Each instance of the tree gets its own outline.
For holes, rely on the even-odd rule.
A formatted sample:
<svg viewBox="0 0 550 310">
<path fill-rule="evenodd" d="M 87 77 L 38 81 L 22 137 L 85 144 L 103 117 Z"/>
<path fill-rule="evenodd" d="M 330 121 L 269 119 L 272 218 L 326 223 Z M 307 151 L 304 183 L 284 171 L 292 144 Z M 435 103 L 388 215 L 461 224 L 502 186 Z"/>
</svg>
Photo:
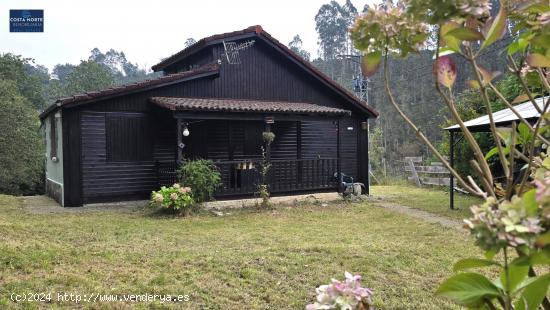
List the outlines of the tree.
<svg viewBox="0 0 550 310">
<path fill-rule="evenodd" d="M 114 85 L 115 81 L 111 71 L 107 67 L 90 60 L 88 61 L 82 61 L 67 77 L 65 91 L 68 94 L 74 94 L 107 88 Z"/>
<path fill-rule="evenodd" d="M 348 36 L 347 31 L 347 22 L 342 7 L 334 0 L 327 4 L 322 5 L 315 17 L 316 25 L 316 30 L 319 36 L 319 41 L 320 53 L 325 61 L 335 59 L 337 55 L 342 53 L 345 49 L 346 41 Z"/>
<path fill-rule="evenodd" d="M 88 60 L 101 65 L 110 70 L 113 77 L 114 77 L 116 84 L 126 84 L 143 80 L 149 77 L 146 70 L 139 68 L 137 64 L 128 61 L 124 52 L 110 49 L 105 53 L 102 53 L 98 48 L 94 48 L 91 52 L 91 54 Z"/>
<path fill-rule="evenodd" d="M 45 100 L 43 96 L 45 92 L 44 87 L 44 67 L 40 68 L 33 67 L 33 60 L 30 58 L 25 58 L 8 53 L 4 54 L 0 54 L 0 79 L 14 81 L 19 93 L 24 97 L 28 99 L 37 110 L 42 109 L 45 105 Z M 45 73 L 47 78 L 47 68 Z"/>
<path fill-rule="evenodd" d="M 196 43 L 196 40 L 193 38 L 187 38 L 184 43 L 184 48 L 186 48 Z"/>
<path fill-rule="evenodd" d="M 310 53 L 303 49 L 302 48 L 302 43 L 303 43 L 299 35 L 295 35 L 291 42 L 289 42 L 289 48 L 294 52 L 299 55 L 303 58 L 308 61 L 310 61 Z"/>
<path fill-rule="evenodd" d="M 58 64 L 54 67 L 52 72 L 56 79 L 60 81 L 61 83 L 65 83 L 66 81 L 67 76 L 74 70 L 75 66 L 71 64 L 67 63 L 65 64 Z"/>
<path fill-rule="evenodd" d="M 38 192 L 43 192 L 43 161 L 44 148 L 39 130 L 40 125 L 37 111 L 28 99 L 21 95 L 15 81 L 0 79 L 0 121 L 0 163 L 0 192 L 14 195 L 27 194 L 34 194 Z"/>
</svg>

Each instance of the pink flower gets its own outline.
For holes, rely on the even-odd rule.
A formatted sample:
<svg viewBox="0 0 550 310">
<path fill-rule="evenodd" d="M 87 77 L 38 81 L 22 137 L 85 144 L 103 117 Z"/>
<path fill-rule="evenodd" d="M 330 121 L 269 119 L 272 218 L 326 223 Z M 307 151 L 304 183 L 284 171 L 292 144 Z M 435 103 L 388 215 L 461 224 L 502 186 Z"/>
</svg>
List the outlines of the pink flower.
<svg viewBox="0 0 550 310">
<path fill-rule="evenodd" d="M 157 193 L 153 196 L 155 197 L 153 198 L 155 202 L 160 203 L 162 203 L 164 199 L 165 198 L 161 195 L 163 194 Z"/>
<path fill-rule="evenodd" d="M 356 309 L 361 305 L 367 309 L 372 309 L 372 291 L 367 288 L 361 287 L 360 282 L 361 276 L 345 272 L 346 281 L 341 281 L 334 279 L 331 280 L 331 284 L 319 286 L 316 290 L 317 296 L 317 302 L 306 306 L 306 310 L 335 309 Z"/>
<path fill-rule="evenodd" d="M 183 194 L 185 193 L 189 193 L 191 190 L 191 188 L 189 187 L 180 187 L 179 190 L 179 192 Z"/>
<path fill-rule="evenodd" d="M 173 187 L 177 189 L 181 188 L 180 187 L 180 184 L 176 183 L 172 185 L 174 186 Z"/>
<path fill-rule="evenodd" d="M 175 201 L 176 199 L 177 201 L 178 195 L 177 193 L 172 193 L 171 195 L 170 193 L 170 198 Z"/>
</svg>

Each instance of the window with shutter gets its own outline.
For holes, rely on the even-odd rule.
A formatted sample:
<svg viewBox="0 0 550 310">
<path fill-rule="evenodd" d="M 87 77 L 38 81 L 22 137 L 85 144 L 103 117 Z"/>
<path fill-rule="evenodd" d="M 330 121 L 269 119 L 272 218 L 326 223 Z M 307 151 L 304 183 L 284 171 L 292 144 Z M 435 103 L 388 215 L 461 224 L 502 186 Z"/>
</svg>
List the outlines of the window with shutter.
<svg viewBox="0 0 550 310">
<path fill-rule="evenodd" d="M 58 137 L 57 132 L 57 120 L 54 113 L 50 117 L 50 159 L 54 158 L 52 157 L 57 157 L 57 141 Z"/>
<path fill-rule="evenodd" d="M 148 118 L 145 114 L 131 113 L 114 113 L 111 115 L 107 115 L 105 120 L 106 134 L 106 153 L 108 161 L 149 161 L 153 159 L 153 151 L 152 140 Z"/>
</svg>

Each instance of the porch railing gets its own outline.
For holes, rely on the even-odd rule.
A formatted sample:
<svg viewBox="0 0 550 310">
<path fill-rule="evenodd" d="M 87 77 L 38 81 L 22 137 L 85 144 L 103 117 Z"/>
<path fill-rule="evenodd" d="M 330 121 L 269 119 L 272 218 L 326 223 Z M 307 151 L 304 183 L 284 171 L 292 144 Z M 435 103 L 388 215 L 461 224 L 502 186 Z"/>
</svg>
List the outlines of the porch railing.
<svg viewBox="0 0 550 310">
<path fill-rule="evenodd" d="M 275 193 L 333 189 L 337 189 L 337 183 L 334 175 L 337 170 L 337 159 L 333 158 L 315 159 L 271 160 L 271 165 L 268 177 L 268 181 L 270 192 Z M 246 160 L 242 161 L 219 161 L 214 163 L 220 171 L 222 179 L 222 184 L 215 194 L 217 197 L 248 195 L 256 193 L 258 185 L 261 181 L 260 166 L 259 160 Z M 176 178 L 175 172 L 176 168 L 175 163 L 157 163 L 159 185 L 169 185 L 175 182 Z"/>
</svg>

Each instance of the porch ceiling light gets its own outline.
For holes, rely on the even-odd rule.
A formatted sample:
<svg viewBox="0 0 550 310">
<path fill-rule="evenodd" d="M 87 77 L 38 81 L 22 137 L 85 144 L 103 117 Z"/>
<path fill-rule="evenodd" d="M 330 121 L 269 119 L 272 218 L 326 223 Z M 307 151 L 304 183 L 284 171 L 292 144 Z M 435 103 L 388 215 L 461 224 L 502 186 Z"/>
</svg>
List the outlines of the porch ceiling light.
<svg viewBox="0 0 550 310">
<path fill-rule="evenodd" d="M 184 137 L 185 136 L 186 137 L 190 135 L 190 132 L 187 126 L 185 126 L 182 133 Z"/>
</svg>

